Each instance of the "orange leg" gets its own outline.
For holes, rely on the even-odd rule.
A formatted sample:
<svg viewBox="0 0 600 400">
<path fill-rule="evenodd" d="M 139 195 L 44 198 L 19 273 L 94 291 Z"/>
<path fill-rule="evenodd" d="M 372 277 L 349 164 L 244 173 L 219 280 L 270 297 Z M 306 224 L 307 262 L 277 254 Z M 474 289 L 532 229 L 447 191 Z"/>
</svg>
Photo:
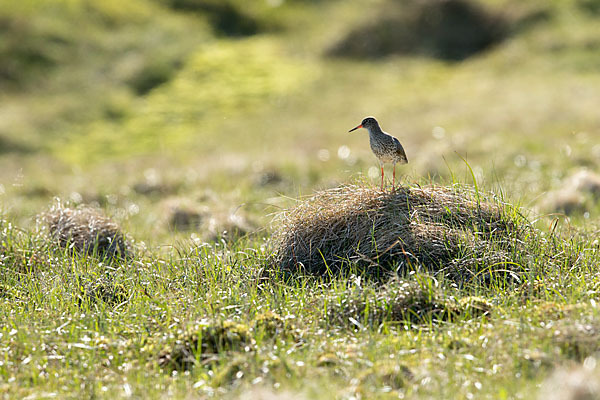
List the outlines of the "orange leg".
<svg viewBox="0 0 600 400">
<path fill-rule="evenodd" d="M 384 175 L 384 168 L 382 164 L 381 166 L 381 190 L 383 191 Z"/>
</svg>

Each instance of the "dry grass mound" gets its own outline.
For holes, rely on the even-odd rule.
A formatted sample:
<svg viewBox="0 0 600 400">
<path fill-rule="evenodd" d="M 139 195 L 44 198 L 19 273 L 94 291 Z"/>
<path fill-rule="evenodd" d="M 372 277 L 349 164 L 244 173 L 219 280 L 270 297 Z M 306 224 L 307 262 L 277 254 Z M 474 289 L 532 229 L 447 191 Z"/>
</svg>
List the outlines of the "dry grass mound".
<svg viewBox="0 0 600 400">
<path fill-rule="evenodd" d="M 549 193 L 542 201 L 542 207 L 547 210 L 553 212 L 560 212 L 569 215 L 586 212 L 593 209 L 600 198 L 600 175 L 586 169 L 580 169 L 565 179 L 562 184 L 560 189 Z"/>
<path fill-rule="evenodd" d="M 280 214 L 278 218 L 279 226 L 272 239 L 274 265 L 293 273 L 325 274 L 338 273 L 350 265 L 377 271 L 382 267 L 387 270 L 402 272 L 422 268 L 435 272 L 444 272 L 453 278 L 463 278 L 477 273 L 481 268 L 496 265 L 498 269 L 511 267 L 518 257 L 523 238 L 529 229 L 524 219 L 519 220 L 516 210 L 490 198 L 459 187 L 402 187 L 392 192 L 382 192 L 372 188 L 356 186 L 347 186 L 319 192 L 305 200 L 300 200 L 297 206 Z"/>
<path fill-rule="evenodd" d="M 543 383 L 539 394 L 537 398 L 540 400 L 590 400 L 600 398 L 600 368 L 596 367 L 596 359 L 590 359 L 590 361 L 579 366 L 571 366 L 559 368 Z"/>
<path fill-rule="evenodd" d="M 94 254 L 104 258 L 112 259 L 129 257 L 129 246 L 121 230 L 117 224 L 98 210 L 92 207 L 82 206 L 75 208 L 69 208 L 58 205 L 53 207 L 41 217 L 48 227 L 51 238 L 61 247 L 73 250 L 80 254 Z"/>
<path fill-rule="evenodd" d="M 350 33 L 330 50 L 330 54 L 336 56 L 362 58 L 374 58 L 397 54 L 419 54 L 447 60 L 463 60 L 500 42 L 508 36 L 509 24 L 505 17 L 485 9 L 477 2 L 465 0 L 413 0 L 409 1 L 388 1 L 378 16 Z"/>
<path fill-rule="evenodd" d="M 166 4 L 176 10 L 180 10 L 205 15 L 216 32 L 228 36 L 246 36 L 256 34 L 265 29 L 265 24 L 246 12 L 243 8 L 239 6 L 230 0 L 166 0 Z"/>
</svg>

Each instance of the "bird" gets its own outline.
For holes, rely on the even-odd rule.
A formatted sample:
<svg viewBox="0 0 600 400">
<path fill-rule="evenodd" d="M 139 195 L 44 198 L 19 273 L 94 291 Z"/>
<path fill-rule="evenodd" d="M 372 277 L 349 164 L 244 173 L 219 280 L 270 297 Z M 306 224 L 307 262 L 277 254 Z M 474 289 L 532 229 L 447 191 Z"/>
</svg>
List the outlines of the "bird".
<svg viewBox="0 0 600 400">
<path fill-rule="evenodd" d="M 395 168 L 397 163 L 404 164 L 408 163 L 408 159 L 406 155 L 403 147 L 397 138 L 385 132 L 381 129 L 377 120 L 374 117 L 370 116 L 363 119 L 359 125 L 349 131 L 349 133 L 361 128 L 368 129 L 370 141 L 370 146 L 373 152 L 379 161 L 381 169 L 381 189 L 383 192 L 384 172 L 384 162 L 390 162 L 393 164 L 393 179 L 392 186 L 394 191 L 395 187 Z"/>
</svg>

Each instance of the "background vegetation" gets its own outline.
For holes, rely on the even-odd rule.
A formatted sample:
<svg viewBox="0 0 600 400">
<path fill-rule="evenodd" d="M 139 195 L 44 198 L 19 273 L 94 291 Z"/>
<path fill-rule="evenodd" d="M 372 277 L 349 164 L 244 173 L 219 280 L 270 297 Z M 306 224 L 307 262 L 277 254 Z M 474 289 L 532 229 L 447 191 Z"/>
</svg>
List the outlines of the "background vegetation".
<svg viewBox="0 0 600 400">
<path fill-rule="evenodd" d="M 4 398 L 85 397 L 249 397 L 330 398 L 465 397 L 511 398 L 563 393 L 551 385 L 564 381 L 561 390 L 598 376 L 596 365 L 600 319 L 598 308 L 598 219 L 600 215 L 600 38 L 597 33 L 600 4 L 598 0 L 454 0 L 450 1 L 352 0 L 128 0 L 0 0 L 0 393 Z M 410 161 L 400 172 L 404 185 L 473 185 L 502 202 L 514 203 L 537 232 L 521 274 L 460 286 L 455 281 L 413 270 L 388 282 L 372 281 L 351 267 L 343 276 L 296 278 L 270 269 L 268 239 L 279 227 L 272 214 L 295 204 L 294 199 L 352 182 L 376 187 L 379 172 L 364 132 L 345 133 L 367 115 L 375 115 L 385 129 L 401 139 Z M 112 261 L 94 252 L 75 253 L 62 248 L 39 214 L 81 205 L 96 207 L 115 221 L 126 236 L 131 256 Z M 598 387 L 582 388 L 598 395 Z"/>
</svg>

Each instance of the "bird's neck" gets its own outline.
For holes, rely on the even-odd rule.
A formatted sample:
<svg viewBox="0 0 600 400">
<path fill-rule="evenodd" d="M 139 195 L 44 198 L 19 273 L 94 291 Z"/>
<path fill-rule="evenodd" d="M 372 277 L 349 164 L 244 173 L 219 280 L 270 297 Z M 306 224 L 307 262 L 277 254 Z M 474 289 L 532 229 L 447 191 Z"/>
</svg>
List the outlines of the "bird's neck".
<svg viewBox="0 0 600 400">
<path fill-rule="evenodd" d="M 379 126 L 372 126 L 374 127 L 369 127 L 368 130 L 370 136 L 377 136 L 383 134 L 383 132 Z"/>
</svg>

